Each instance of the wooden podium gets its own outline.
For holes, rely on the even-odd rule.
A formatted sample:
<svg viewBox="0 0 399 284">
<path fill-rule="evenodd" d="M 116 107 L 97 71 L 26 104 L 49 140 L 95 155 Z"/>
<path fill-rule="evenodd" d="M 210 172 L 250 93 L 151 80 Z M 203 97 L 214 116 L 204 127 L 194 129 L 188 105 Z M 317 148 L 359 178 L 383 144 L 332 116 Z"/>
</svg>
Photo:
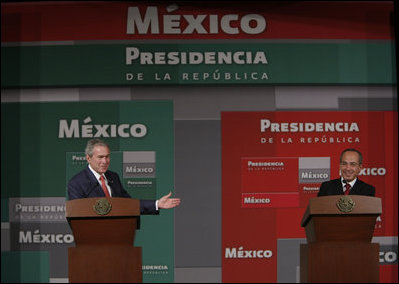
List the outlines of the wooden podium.
<svg viewBox="0 0 399 284">
<path fill-rule="evenodd" d="M 68 248 L 69 282 L 142 282 L 142 256 L 141 247 L 134 247 L 133 244 L 136 230 L 139 224 L 140 206 L 139 200 L 128 198 L 88 198 L 84 199 L 77 199 L 66 202 L 66 216 L 73 233 L 76 247 Z"/>
<path fill-rule="evenodd" d="M 377 217 L 381 214 L 381 198 L 355 195 L 335 195 L 333 196 L 311 198 L 300 225 L 306 229 L 307 244 L 300 244 L 300 278 L 301 282 L 379 282 L 379 244 L 371 242 Z"/>
</svg>

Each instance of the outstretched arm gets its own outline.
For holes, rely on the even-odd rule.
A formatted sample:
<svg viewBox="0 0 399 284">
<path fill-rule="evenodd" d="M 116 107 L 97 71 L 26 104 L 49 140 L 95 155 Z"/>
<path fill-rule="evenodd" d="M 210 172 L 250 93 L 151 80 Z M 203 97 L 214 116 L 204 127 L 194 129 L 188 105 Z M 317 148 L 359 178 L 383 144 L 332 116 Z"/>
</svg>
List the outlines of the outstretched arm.
<svg viewBox="0 0 399 284">
<path fill-rule="evenodd" d="M 170 192 L 170 193 L 162 197 L 158 200 L 158 208 L 161 209 L 170 209 L 176 207 L 180 204 L 181 201 L 180 198 L 170 198 L 172 194 L 172 192 Z"/>
</svg>

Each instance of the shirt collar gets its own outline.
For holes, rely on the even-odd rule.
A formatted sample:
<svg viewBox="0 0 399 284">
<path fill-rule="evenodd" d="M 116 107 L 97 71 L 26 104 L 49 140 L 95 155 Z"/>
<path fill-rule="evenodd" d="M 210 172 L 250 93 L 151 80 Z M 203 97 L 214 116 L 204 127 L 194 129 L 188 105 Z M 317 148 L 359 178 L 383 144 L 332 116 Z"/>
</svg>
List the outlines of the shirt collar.
<svg viewBox="0 0 399 284">
<path fill-rule="evenodd" d="M 350 182 L 349 183 L 349 184 L 351 187 L 352 188 L 356 182 L 357 180 L 357 178 L 356 178 Z M 347 183 L 345 183 L 343 178 L 341 176 L 341 182 L 343 187 L 345 187 L 345 184 Z"/>
<path fill-rule="evenodd" d="M 101 176 L 101 175 L 94 170 L 92 168 L 90 165 L 90 163 L 88 166 L 90 170 L 95 176 L 97 181 L 99 181 L 99 180 Z M 105 174 L 104 177 L 106 180 Z"/>
</svg>

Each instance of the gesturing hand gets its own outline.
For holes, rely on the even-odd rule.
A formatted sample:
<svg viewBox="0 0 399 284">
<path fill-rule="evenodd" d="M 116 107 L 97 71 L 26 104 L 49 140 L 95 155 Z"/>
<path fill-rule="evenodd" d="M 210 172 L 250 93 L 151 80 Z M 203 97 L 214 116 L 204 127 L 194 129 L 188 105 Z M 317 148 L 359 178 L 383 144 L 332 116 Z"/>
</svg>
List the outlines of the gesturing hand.
<svg viewBox="0 0 399 284">
<path fill-rule="evenodd" d="M 158 200 L 158 208 L 161 209 L 170 209 L 176 207 L 180 204 L 181 201 L 180 198 L 170 198 L 170 197 L 172 194 L 172 192 L 168 192 L 170 193 L 162 197 Z"/>
</svg>

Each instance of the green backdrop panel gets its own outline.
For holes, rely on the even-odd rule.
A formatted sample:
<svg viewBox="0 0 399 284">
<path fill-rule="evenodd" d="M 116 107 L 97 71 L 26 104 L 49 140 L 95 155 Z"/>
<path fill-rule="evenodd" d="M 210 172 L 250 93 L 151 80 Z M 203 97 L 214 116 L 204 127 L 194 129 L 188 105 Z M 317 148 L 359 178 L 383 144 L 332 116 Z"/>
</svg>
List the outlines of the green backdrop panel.
<svg viewBox="0 0 399 284">
<path fill-rule="evenodd" d="M 49 283 L 49 256 L 47 251 L 26 251 L 22 252 L 12 251 L 1 251 L 1 283 Z"/>
<path fill-rule="evenodd" d="M 2 144 L 1 169 L 2 175 L 1 184 L 2 205 L 7 203 L 7 199 L 13 197 L 66 197 L 66 185 L 68 180 L 87 165 L 84 154 L 85 145 L 89 139 L 100 138 L 108 142 L 111 148 L 111 162 L 110 169 L 119 173 L 121 180 L 133 198 L 146 199 L 157 199 L 174 189 L 174 146 L 173 105 L 172 101 L 146 101 L 130 102 L 73 102 L 51 103 L 1 103 Z M 135 245 L 143 247 L 143 282 L 174 282 L 173 210 L 164 210 L 159 215 L 141 216 L 141 228 L 137 235 Z"/>
</svg>

